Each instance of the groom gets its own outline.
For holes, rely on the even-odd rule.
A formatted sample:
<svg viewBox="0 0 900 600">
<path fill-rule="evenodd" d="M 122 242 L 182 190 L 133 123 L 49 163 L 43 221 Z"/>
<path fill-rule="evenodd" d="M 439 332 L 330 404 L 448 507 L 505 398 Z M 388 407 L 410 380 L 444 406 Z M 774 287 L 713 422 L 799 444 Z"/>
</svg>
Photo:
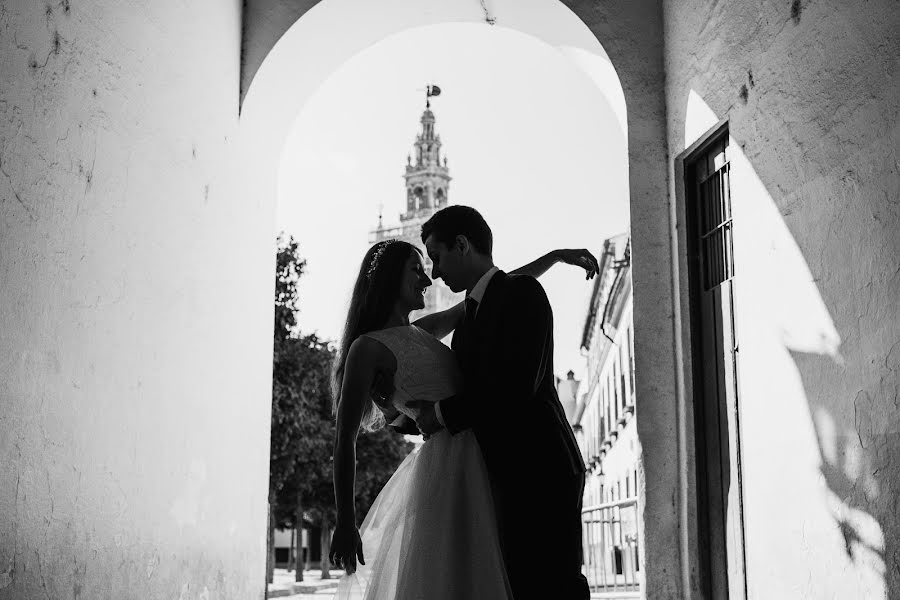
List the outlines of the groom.
<svg viewBox="0 0 900 600">
<path fill-rule="evenodd" d="M 480 445 L 492 485 L 507 573 L 516 599 L 589 599 L 589 588 L 582 571 L 581 511 L 586 471 L 575 439 L 557 395 L 553 367 L 553 314 L 543 287 L 533 277 L 509 275 L 494 266 L 492 258 L 492 231 L 481 215 L 472 207 L 453 205 L 436 212 L 422 227 L 422 239 L 433 265 L 432 278 L 441 279 L 455 292 L 467 290 L 465 318 L 454 334 L 452 344 L 464 376 L 465 392 L 424 408 L 416 426 L 428 436 L 444 427 L 452 434 L 472 428 Z"/>
</svg>

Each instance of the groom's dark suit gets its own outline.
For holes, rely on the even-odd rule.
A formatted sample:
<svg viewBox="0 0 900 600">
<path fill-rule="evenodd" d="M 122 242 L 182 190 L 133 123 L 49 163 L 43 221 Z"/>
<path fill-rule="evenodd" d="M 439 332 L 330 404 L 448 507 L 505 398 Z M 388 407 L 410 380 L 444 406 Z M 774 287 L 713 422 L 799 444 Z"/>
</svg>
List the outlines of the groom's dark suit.
<svg viewBox="0 0 900 600">
<path fill-rule="evenodd" d="M 447 429 L 454 434 L 471 427 L 480 445 L 493 486 L 505 561 L 516 600 L 532 598 L 588 599 L 588 585 L 581 573 L 581 509 L 585 470 L 578 446 L 557 395 L 553 367 L 553 316 L 544 288 L 531 276 L 510 275 L 498 270 L 489 281 L 474 318 L 470 310 L 462 325 L 455 330 L 452 344 L 464 376 L 464 393 L 441 401 L 440 412 Z"/>
</svg>

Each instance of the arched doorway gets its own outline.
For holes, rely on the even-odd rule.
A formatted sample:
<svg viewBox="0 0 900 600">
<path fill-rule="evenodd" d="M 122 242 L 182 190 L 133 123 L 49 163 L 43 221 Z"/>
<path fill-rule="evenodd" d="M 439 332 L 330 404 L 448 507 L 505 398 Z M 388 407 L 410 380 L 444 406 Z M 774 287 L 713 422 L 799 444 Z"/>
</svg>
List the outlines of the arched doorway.
<svg viewBox="0 0 900 600">
<path fill-rule="evenodd" d="M 488 14 L 474 6 L 425 6 L 396 2 L 389 7 L 336 0 L 299 7 L 288 7 L 276 2 L 249 5 L 245 24 L 241 132 L 248 179 L 254 180 L 254 194 L 273 214 L 278 157 L 286 136 L 286 125 L 325 78 L 352 56 L 388 36 L 417 27 L 450 22 L 483 22 L 486 18 L 551 44 L 588 71 L 618 73 L 616 89 L 611 90 L 610 101 L 627 136 L 634 261 L 635 323 L 634 341 L 638 396 L 648 398 L 638 431 L 643 450 L 646 479 L 654 483 L 639 490 L 644 512 L 653 516 L 643 520 L 642 532 L 648 594 L 687 592 L 690 534 L 687 528 L 687 452 L 685 448 L 685 410 L 677 379 L 674 348 L 673 245 L 665 151 L 665 107 L 662 80 L 661 18 L 658 7 L 625 5 L 588 10 L 575 6 L 570 10 L 558 2 L 535 2 L 525 6 L 503 2 L 490 5 Z M 315 48 L 303 33 L 305 28 L 329 31 L 328 53 Z M 343 5 L 353 20 L 330 20 L 330 10 Z M 562 20 L 571 26 L 564 32 L 554 31 L 546 24 Z M 595 51 L 600 38 L 607 51 Z"/>
</svg>

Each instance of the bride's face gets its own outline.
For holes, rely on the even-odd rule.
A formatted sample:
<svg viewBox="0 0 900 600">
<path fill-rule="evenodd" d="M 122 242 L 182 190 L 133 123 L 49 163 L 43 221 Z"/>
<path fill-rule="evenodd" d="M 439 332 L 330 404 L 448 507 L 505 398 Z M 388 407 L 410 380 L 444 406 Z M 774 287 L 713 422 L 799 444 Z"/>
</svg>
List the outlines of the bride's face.
<svg viewBox="0 0 900 600">
<path fill-rule="evenodd" d="M 425 291 L 432 283 L 426 273 L 422 256 L 417 251 L 412 251 L 404 266 L 403 275 L 400 282 L 400 291 L 398 302 L 404 309 L 410 311 L 425 308 Z"/>
</svg>

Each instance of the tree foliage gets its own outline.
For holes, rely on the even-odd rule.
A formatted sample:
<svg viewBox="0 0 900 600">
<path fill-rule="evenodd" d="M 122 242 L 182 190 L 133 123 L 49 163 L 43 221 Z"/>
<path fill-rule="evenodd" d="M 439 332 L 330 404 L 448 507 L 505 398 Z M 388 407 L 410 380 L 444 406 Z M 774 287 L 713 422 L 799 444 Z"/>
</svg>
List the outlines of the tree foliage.
<svg viewBox="0 0 900 600">
<path fill-rule="evenodd" d="M 273 504 L 275 526 L 281 528 L 296 527 L 296 508 L 301 501 L 307 523 L 333 524 L 335 516 L 332 476 L 332 450 L 335 428 L 331 406 L 330 373 L 335 354 L 333 344 L 314 335 L 300 335 L 298 318 L 299 304 L 298 282 L 306 266 L 295 240 L 278 236 L 275 296 L 275 317 L 269 497 Z M 357 447 L 357 516 L 363 518 L 380 490 L 413 446 L 388 428 L 372 433 L 360 433 Z"/>
<path fill-rule="evenodd" d="M 312 508 L 310 501 L 320 496 L 319 488 L 331 481 L 331 448 L 334 435 L 334 422 L 331 416 L 329 376 L 334 353 L 332 348 L 314 334 L 297 338 L 291 337 L 276 343 L 276 357 L 273 372 L 273 396 L 270 471 L 270 490 L 276 503 L 276 524 L 286 526 L 293 523 L 293 512 L 299 497 L 306 499 L 304 504 Z"/>
<path fill-rule="evenodd" d="M 357 441 L 356 502 L 356 514 L 361 523 L 378 494 L 413 447 L 403 436 L 386 427 L 373 432 L 361 432 Z"/>
<path fill-rule="evenodd" d="M 306 261 L 300 257 L 298 243 L 291 237 L 286 238 L 282 235 L 278 235 L 276 242 L 277 249 L 276 260 L 275 305 L 275 318 L 274 335 L 276 343 L 280 340 L 286 339 L 295 333 L 297 322 L 297 315 L 299 308 L 299 295 L 297 287 L 298 282 L 306 266 Z"/>
</svg>

